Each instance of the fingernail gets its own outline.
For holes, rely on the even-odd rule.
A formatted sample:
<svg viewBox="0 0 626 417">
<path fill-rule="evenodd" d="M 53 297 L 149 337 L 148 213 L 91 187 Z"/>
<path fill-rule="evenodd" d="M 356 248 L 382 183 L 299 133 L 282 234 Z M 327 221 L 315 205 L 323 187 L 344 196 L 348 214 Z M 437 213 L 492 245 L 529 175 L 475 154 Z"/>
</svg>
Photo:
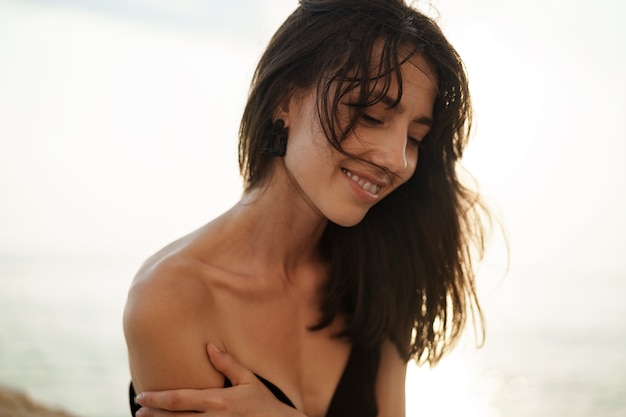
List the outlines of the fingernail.
<svg viewBox="0 0 626 417">
<path fill-rule="evenodd" d="M 220 354 L 224 353 L 216 346 L 212 343 L 209 343 L 209 345 L 210 349 L 219 354 Z"/>
<path fill-rule="evenodd" d="M 135 403 L 139 404 L 140 406 L 141 404 L 142 399 L 143 401 L 144 396 L 144 395 L 145 394 L 142 393 L 138 394 L 135 398 Z"/>
</svg>

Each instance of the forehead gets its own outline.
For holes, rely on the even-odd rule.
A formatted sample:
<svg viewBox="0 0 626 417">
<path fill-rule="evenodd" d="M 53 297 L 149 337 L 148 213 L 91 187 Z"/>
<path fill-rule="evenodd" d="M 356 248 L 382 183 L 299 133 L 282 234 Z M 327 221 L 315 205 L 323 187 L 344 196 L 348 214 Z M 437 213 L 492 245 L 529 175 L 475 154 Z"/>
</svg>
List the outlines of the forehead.
<svg viewBox="0 0 626 417">
<path fill-rule="evenodd" d="M 409 43 L 403 45 L 395 46 L 383 39 L 379 39 L 371 45 L 367 58 L 359 57 L 358 51 L 353 51 L 349 60 L 343 62 L 343 66 L 329 70 L 313 85 L 294 89 L 291 95 L 300 96 L 305 92 L 316 95 L 319 103 L 338 99 L 350 95 L 352 103 L 360 107 L 367 107 L 382 101 L 390 107 L 396 106 L 411 85 L 439 94 L 438 80 L 436 67 L 422 54 L 418 50 L 416 45 Z M 393 99 L 389 104 L 389 98 Z"/>
<path fill-rule="evenodd" d="M 401 67 L 402 81 L 405 84 L 414 84 L 419 80 L 422 87 L 428 86 L 438 90 L 438 81 L 436 72 L 431 64 L 423 55 L 415 54 L 402 63 Z"/>
<path fill-rule="evenodd" d="M 438 83 L 435 67 L 426 59 L 424 55 L 418 52 L 415 46 L 408 44 L 401 45 L 397 50 L 396 56 L 389 56 L 391 51 L 384 49 L 383 41 L 378 41 L 373 45 L 370 68 L 370 76 L 375 82 L 379 81 L 394 83 L 398 82 L 397 77 L 399 74 L 402 78 L 402 82 L 410 82 L 412 77 L 419 72 L 431 81 L 432 85 L 436 88 Z M 400 73 L 396 72 L 399 65 Z"/>
</svg>

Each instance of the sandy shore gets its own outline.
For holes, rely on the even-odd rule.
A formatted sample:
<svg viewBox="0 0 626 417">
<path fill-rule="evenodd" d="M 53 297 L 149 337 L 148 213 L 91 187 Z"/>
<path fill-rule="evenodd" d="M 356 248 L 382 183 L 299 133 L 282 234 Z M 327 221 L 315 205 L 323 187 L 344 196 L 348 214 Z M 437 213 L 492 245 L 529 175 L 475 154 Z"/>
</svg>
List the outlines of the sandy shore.
<svg viewBox="0 0 626 417">
<path fill-rule="evenodd" d="M 77 415 L 69 413 L 59 408 L 47 406 L 39 403 L 32 399 L 24 392 L 8 387 L 0 386 L 0 417 L 78 417 Z"/>
</svg>

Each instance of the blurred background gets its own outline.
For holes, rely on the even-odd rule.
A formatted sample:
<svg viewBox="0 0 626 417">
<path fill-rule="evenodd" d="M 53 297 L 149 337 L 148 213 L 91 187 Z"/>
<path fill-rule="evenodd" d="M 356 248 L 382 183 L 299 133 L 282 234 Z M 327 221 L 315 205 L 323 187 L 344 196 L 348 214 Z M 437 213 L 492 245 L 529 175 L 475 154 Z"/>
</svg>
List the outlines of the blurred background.
<svg viewBox="0 0 626 417">
<path fill-rule="evenodd" d="M 0 0 L 0 384 L 25 390 L 34 398 L 86 417 L 120 417 L 129 415 L 126 394 L 129 378 L 121 322 L 127 287 L 144 258 L 170 241 L 202 225 L 238 200 L 241 188 L 236 161 L 238 123 L 256 61 L 273 32 L 296 5 L 296 0 L 242 0 L 229 2 L 193 0 Z M 416 4 L 435 17 L 467 64 L 476 112 L 476 128 L 464 161 L 506 231 L 511 253 L 507 272 L 506 246 L 497 230 L 478 278 L 487 324 L 486 346 L 476 351 L 471 332 L 457 350 L 433 370 L 410 368 L 407 387 L 408 415 L 488 417 L 614 417 L 626 415 L 626 263 L 626 166 L 622 160 L 626 149 L 626 28 L 626 3 L 619 0 L 578 1 L 436 0 Z"/>
</svg>

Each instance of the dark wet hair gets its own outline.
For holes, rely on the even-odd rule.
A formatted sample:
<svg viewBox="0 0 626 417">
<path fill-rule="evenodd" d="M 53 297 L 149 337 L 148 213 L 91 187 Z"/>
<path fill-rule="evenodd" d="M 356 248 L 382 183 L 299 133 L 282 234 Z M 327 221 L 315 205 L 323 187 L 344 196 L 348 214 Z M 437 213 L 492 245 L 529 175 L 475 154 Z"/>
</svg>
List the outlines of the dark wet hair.
<svg viewBox="0 0 626 417">
<path fill-rule="evenodd" d="M 365 109 L 388 95 L 400 101 L 402 94 L 401 64 L 417 53 L 424 57 L 436 73 L 438 93 L 433 111 L 433 127 L 424 140 L 415 173 L 409 180 L 371 209 L 358 225 L 346 228 L 329 222 L 321 242 L 321 249 L 330 262 L 330 275 L 320 321 L 312 329 L 325 328 L 338 313 L 346 315 L 347 323 L 342 335 L 359 345 L 374 346 L 388 338 L 395 344 L 403 358 L 434 364 L 457 342 L 470 314 L 482 324 L 482 316 L 476 295 L 471 255 L 483 256 L 482 206 L 476 194 L 462 185 L 457 176 L 457 167 L 470 132 L 472 111 L 466 75 L 461 59 L 433 20 L 400 0 L 303 0 L 272 38 L 256 69 L 240 129 L 239 162 L 246 190 L 264 185 L 271 176 L 275 158 L 260 153 L 263 134 L 270 129 L 274 113 L 298 89 L 317 88 L 320 120 L 330 143 L 341 151 L 341 143 L 352 131 Z M 337 115 L 343 97 L 351 91 L 359 91 L 349 123 L 340 123 Z"/>
</svg>

